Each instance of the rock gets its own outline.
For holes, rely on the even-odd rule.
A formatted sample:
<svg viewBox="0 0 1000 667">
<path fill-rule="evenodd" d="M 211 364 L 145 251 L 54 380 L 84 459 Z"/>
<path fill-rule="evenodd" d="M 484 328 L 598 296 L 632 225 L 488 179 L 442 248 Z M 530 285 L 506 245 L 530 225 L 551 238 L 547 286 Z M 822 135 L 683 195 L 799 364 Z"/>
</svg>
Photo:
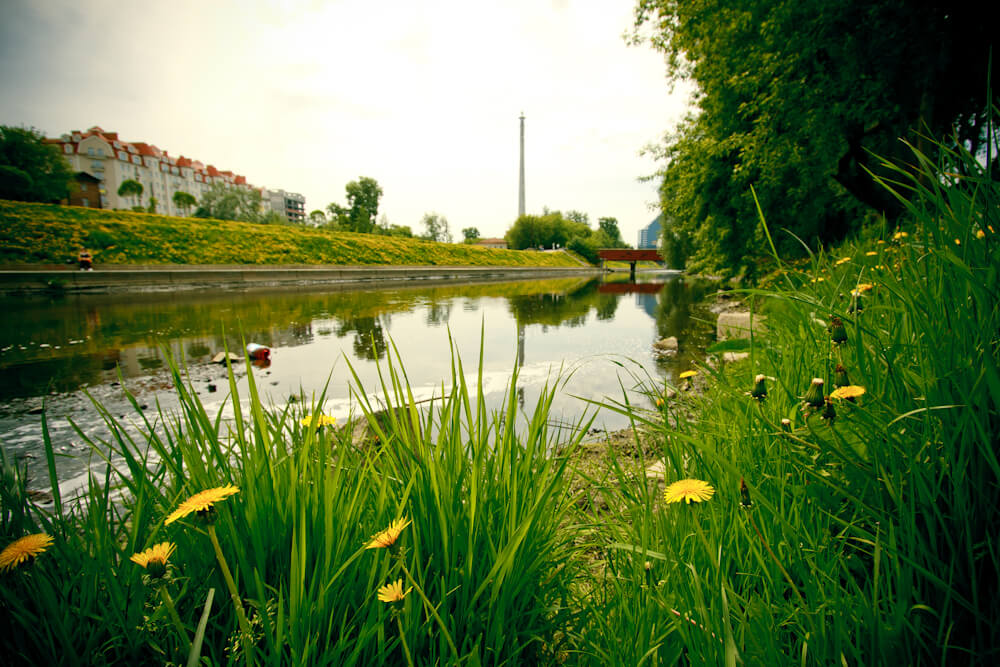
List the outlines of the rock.
<svg viewBox="0 0 1000 667">
<path fill-rule="evenodd" d="M 740 361 L 749 357 L 749 352 L 725 352 L 722 356 L 722 360 L 727 363 L 731 363 L 733 362 Z"/>
<path fill-rule="evenodd" d="M 665 463 L 661 460 L 657 460 L 647 466 L 645 473 L 647 478 L 652 478 L 661 479 L 665 477 Z"/>
<path fill-rule="evenodd" d="M 221 364 L 225 364 L 227 357 L 227 352 L 219 352 L 212 358 L 211 363 Z M 228 353 L 228 358 L 230 362 L 239 362 L 243 360 L 242 358 L 231 352 Z"/>
<path fill-rule="evenodd" d="M 676 354 L 679 348 L 678 339 L 674 335 L 655 342 L 653 346 L 656 351 L 662 354 Z"/>
<path fill-rule="evenodd" d="M 721 341 L 733 338 L 748 338 L 752 332 L 757 333 L 765 330 L 763 316 L 756 315 L 751 319 L 751 313 L 744 311 L 720 312 L 717 322 L 717 340 Z"/>
</svg>

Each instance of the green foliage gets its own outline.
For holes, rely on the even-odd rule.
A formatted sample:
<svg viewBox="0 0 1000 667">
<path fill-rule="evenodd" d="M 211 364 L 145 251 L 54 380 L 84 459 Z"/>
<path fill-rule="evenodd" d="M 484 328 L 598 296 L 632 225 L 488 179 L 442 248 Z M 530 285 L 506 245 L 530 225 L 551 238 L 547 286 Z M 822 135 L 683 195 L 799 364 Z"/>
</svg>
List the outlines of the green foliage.
<svg viewBox="0 0 1000 667">
<path fill-rule="evenodd" d="M 696 111 L 665 139 L 660 155 L 667 165 L 661 174 L 661 204 L 683 246 L 690 241 L 690 269 L 753 273 L 756 259 L 767 248 L 750 188 L 755 187 L 779 253 L 793 256 L 854 232 L 869 211 L 886 216 L 891 228 L 906 207 L 873 182 L 868 172 L 885 177 L 891 171 L 872 155 L 879 155 L 896 165 L 908 158 L 900 137 L 930 151 L 926 132 L 949 138 L 948 146 L 963 145 L 976 155 L 984 145 L 988 68 L 998 71 L 998 51 L 989 52 L 994 38 L 990 22 L 972 5 L 852 1 L 831 3 L 822 0 L 732 3 L 715 0 L 691 4 L 669 0 L 638 0 L 636 12 L 637 36 L 641 27 L 651 28 L 651 44 L 666 54 L 673 80 L 688 79 L 697 84 Z"/>
<path fill-rule="evenodd" d="M 68 197 L 73 184 L 70 166 L 62 156 L 56 146 L 43 143 L 44 136 L 36 129 L 0 125 L 0 199 L 45 202 L 57 202 Z"/>
<path fill-rule="evenodd" d="M 426 231 L 423 238 L 436 242 L 451 243 L 452 237 L 447 219 L 443 216 L 436 213 L 427 213 L 422 217 L 421 224 L 425 227 Z"/>
<path fill-rule="evenodd" d="M 194 217 L 247 222 L 258 222 L 262 220 L 261 193 L 257 189 L 235 187 L 220 183 L 216 183 L 203 193 L 198 209 L 194 213 Z"/>
<path fill-rule="evenodd" d="M 573 535 L 561 529 L 572 507 L 564 461 L 547 456 L 555 442 L 547 414 L 559 382 L 544 390 L 522 433 L 514 430 L 518 410 L 515 371 L 501 415 L 487 411 L 482 390 L 482 364 L 472 390 L 459 359 L 453 355 L 450 393 L 425 410 L 414 403 L 398 358 L 384 362 L 377 410 L 359 385 L 360 420 L 369 430 L 365 442 L 351 442 L 352 429 L 317 425 L 323 397 L 312 407 L 312 419 L 297 411 L 265 408 L 250 373 L 247 403 L 241 402 L 235 374 L 229 373 L 233 418 L 209 414 L 175 367 L 170 368 L 183 409 L 155 417 L 165 428 L 157 428 L 134 402 L 135 414 L 146 433 L 135 443 L 114 416 L 105 413 L 112 435 L 106 443 L 86 439 L 96 452 L 113 451 L 123 462 L 94 476 L 79 502 L 58 499 L 49 513 L 29 504 L 16 477 L 0 488 L 14 504 L 4 516 L 25 518 L 5 524 L 4 545 L 20 532 L 46 530 L 56 541 L 46 552 L 4 577 L 0 605 L 11 613 L 0 643 L 7 658 L 45 664 L 55 655 L 86 664 L 176 664 L 187 658 L 196 623 L 200 656 L 210 664 L 243 661 L 229 649 L 238 633 L 233 603 L 215 604 L 209 623 L 198 623 L 211 593 L 227 589 L 203 525 L 194 513 L 168 526 L 163 519 L 185 499 L 202 490 L 234 484 L 240 491 L 214 505 L 219 548 L 230 565 L 237 603 L 249 607 L 251 644 L 241 641 L 247 664 L 371 665 L 376 664 L 420 664 L 509 665 L 551 663 L 567 643 L 564 629 L 574 624 L 570 602 L 580 561 L 573 556 Z M 164 581 L 154 585 L 130 556 L 164 540 L 176 544 Z M 366 548 L 372 536 L 403 516 L 410 521 L 390 548 Z M 406 598 L 393 604 L 378 600 L 378 588 L 401 579 Z M 159 589 L 167 589 L 177 619 L 172 620 Z M 562 443 L 571 451 L 587 428 L 580 423 L 576 439 Z"/>
<path fill-rule="evenodd" d="M 472 242 L 482 237 L 477 227 L 472 227 L 462 228 L 463 239 L 464 237 L 465 242 Z"/>
<path fill-rule="evenodd" d="M 141 197 L 144 190 L 143 184 L 133 179 L 124 179 L 118 189 L 117 194 L 121 197 L 126 197 L 133 196 L 139 198 Z"/>
<path fill-rule="evenodd" d="M 609 247 L 623 247 L 626 245 L 622 240 L 617 218 L 611 217 L 601 217 L 598 221 L 599 228 L 606 236 L 609 243 Z"/>
<path fill-rule="evenodd" d="M 461 245 L 443 244 L 392 235 L 354 234 L 298 225 L 263 225 L 246 222 L 177 217 L 61 206 L 0 201 L 0 263 L 64 263 L 68 251 L 88 246 L 87 237 L 98 230 L 108 242 L 99 249 L 91 248 L 97 264 L 244 264 L 443 265 L 541 266 L 577 266 L 576 262 L 563 253 L 529 253 Z M 410 231 L 399 227 L 401 234 Z"/>
<path fill-rule="evenodd" d="M 156 213 L 156 208 L 159 200 L 155 197 L 150 197 L 149 205 L 146 209 L 146 212 L 151 213 Z"/>
<path fill-rule="evenodd" d="M 174 206 L 186 212 L 189 211 L 197 205 L 197 201 L 195 197 L 189 193 L 182 191 L 177 191 L 173 194 L 172 199 Z"/>
<path fill-rule="evenodd" d="M 595 664 L 673 663 L 682 655 L 689 664 L 990 664 L 997 650 L 994 628 L 1000 620 L 1000 599 L 984 594 L 1000 576 L 1000 470 L 995 449 L 1000 436 L 1000 360 L 995 341 L 1000 325 L 1000 237 L 988 221 L 995 213 L 1000 186 L 973 154 L 939 145 L 928 152 L 911 152 L 912 170 L 896 169 L 886 189 L 907 208 L 901 232 L 849 243 L 828 254 L 821 251 L 791 265 L 778 257 L 770 288 L 742 291 L 751 307 L 766 314 L 766 327 L 745 342 L 717 345 L 716 355 L 742 348 L 751 355 L 745 362 L 704 366 L 697 381 L 704 394 L 684 392 L 636 372 L 636 381 L 648 387 L 649 408 L 611 404 L 652 431 L 653 456 L 664 463 L 666 483 L 692 477 L 709 482 L 717 493 L 703 504 L 665 504 L 657 487 L 634 484 L 648 458 L 633 469 L 627 460 L 612 461 L 605 479 L 592 480 L 595 493 L 603 493 L 611 509 L 593 518 L 594 543 L 607 553 L 604 572 L 595 577 L 593 612 L 579 634 L 591 643 Z M 814 378 L 825 379 L 826 395 L 835 385 L 838 363 L 865 393 L 853 401 L 832 398 L 833 411 L 804 411 L 802 398 Z M 836 316 L 846 328 L 847 342 L 834 345 L 830 325 Z M 763 401 L 748 395 L 760 375 L 768 391 Z"/>
<path fill-rule="evenodd" d="M 345 187 L 347 202 L 346 207 L 332 202 L 327 208 L 330 215 L 330 223 L 340 230 L 361 233 L 370 233 L 375 231 L 378 212 L 378 207 L 383 191 L 375 179 L 368 177 L 361 177 L 356 181 L 351 181 Z"/>
</svg>

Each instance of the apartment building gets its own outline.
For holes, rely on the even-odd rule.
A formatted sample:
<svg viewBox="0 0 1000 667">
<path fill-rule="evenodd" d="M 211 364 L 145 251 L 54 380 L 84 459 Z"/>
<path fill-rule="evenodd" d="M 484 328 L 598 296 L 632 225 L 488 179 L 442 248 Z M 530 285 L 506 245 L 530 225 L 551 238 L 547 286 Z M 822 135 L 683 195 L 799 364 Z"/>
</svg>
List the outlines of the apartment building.
<svg viewBox="0 0 1000 667">
<path fill-rule="evenodd" d="M 45 139 L 46 143 L 57 145 L 73 170 L 92 176 L 99 181 L 100 208 L 113 209 L 130 209 L 134 206 L 149 207 L 151 198 L 156 198 L 156 211 L 161 214 L 182 216 L 192 214 L 194 210 L 175 207 L 173 197 L 176 192 L 186 192 L 199 201 L 204 193 L 215 184 L 261 191 L 263 208 L 275 210 L 291 221 L 301 222 L 304 218 L 305 199 L 300 195 L 292 195 L 295 205 L 290 208 L 284 204 L 284 190 L 281 209 L 272 207 L 273 198 L 268 190 L 250 185 L 244 176 L 183 156 L 174 157 L 154 145 L 143 142 L 127 142 L 120 139 L 117 132 L 110 132 L 96 126 L 84 132 L 78 131 L 63 135 L 57 139 Z M 141 195 L 118 196 L 121 183 L 129 179 L 137 181 L 144 187 Z M 96 206 L 97 202 L 89 201 L 89 206 Z"/>
<path fill-rule="evenodd" d="M 266 190 L 262 193 L 265 200 L 263 203 L 265 207 L 269 206 L 271 210 L 283 215 L 289 222 L 304 224 L 306 219 L 305 208 L 305 198 L 302 194 L 288 192 L 280 190 Z"/>
</svg>

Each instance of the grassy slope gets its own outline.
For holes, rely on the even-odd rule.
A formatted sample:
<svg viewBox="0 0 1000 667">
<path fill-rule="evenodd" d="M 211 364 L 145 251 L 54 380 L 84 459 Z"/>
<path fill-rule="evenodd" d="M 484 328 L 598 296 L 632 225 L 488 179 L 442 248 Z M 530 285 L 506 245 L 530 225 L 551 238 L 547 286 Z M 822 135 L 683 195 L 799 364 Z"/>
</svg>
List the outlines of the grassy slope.
<svg viewBox="0 0 1000 667">
<path fill-rule="evenodd" d="M 265 225 L 228 221 L 171 217 L 159 215 L 7 201 L 0 201 L 0 263 L 63 263 L 84 246 L 93 253 L 97 264 L 326 264 L 361 265 L 580 266 L 565 253 L 544 253 L 489 249 L 461 244 L 444 244 L 418 240 L 338 232 L 295 226 Z"/>
</svg>

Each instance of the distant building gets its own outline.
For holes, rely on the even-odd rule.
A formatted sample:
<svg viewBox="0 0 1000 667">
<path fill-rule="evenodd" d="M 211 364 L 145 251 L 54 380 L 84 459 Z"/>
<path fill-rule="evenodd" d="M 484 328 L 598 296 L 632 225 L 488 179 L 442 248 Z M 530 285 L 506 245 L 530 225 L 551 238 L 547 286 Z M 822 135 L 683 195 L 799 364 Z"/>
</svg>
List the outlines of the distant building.
<svg viewBox="0 0 1000 667">
<path fill-rule="evenodd" d="M 283 190 L 264 190 L 263 195 L 264 204 L 274 211 L 285 217 L 289 222 L 296 223 L 304 223 L 306 218 L 305 211 L 305 197 L 297 193 L 290 193 Z"/>
<path fill-rule="evenodd" d="M 176 192 L 186 192 L 199 201 L 205 192 L 216 184 L 248 190 L 255 189 L 261 192 L 264 210 L 273 208 L 268 190 L 250 185 L 244 176 L 183 156 L 174 157 L 154 145 L 143 142 L 127 142 L 120 139 L 117 132 L 109 132 L 95 125 L 85 132 L 75 131 L 55 139 L 45 139 L 45 143 L 56 145 L 74 171 L 85 173 L 97 181 L 97 200 L 101 209 L 129 209 L 135 206 L 149 207 L 151 197 L 157 199 L 156 212 L 168 215 L 190 215 L 194 211 L 175 207 L 173 197 Z M 304 197 L 282 192 L 281 207 L 273 209 L 290 220 L 301 222 L 304 218 Z M 124 180 L 134 180 L 143 185 L 142 195 L 118 196 L 118 190 Z M 286 204 L 285 199 L 291 199 L 292 205 Z M 87 196 L 89 207 L 94 205 Z"/>
<path fill-rule="evenodd" d="M 474 244 L 478 246 L 497 249 L 508 249 L 507 241 L 503 238 L 482 238 L 476 240 Z"/>
<path fill-rule="evenodd" d="M 644 228 L 640 229 L 638 237 L 637 249 L 650 249 L 659 247 L 661 231 L 661 215 L 659 215 L 650 223 Z"/>
<path fill-rule="evenodd" d="M 100 191 L 101 187 L 101 180 L 86 172 L 81 171 L 74 174 L 74 180 L 77 186 L 70 193 L 68 198 L 62 202 L 71 206 L 78 206 L 94 208 L 102 208 Z"/>
</svg>

